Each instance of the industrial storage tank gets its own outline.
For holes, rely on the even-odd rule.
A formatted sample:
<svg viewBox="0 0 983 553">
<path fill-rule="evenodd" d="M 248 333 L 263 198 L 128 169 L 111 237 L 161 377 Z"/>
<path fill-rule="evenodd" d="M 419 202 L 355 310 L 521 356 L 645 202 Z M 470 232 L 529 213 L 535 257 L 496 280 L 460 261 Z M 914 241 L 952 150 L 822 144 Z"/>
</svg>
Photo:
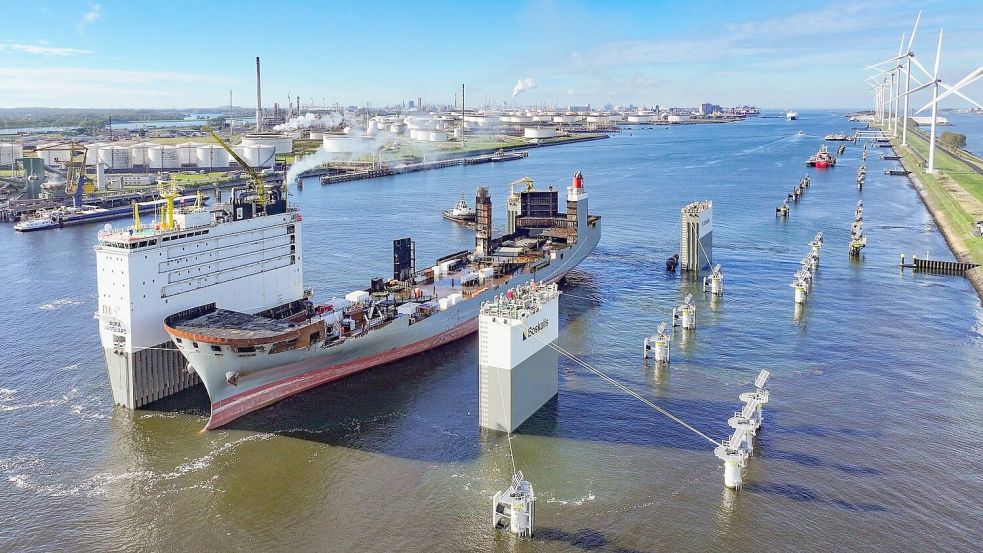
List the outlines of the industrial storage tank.
<svg viewBox="0 0 983 553">
<path fill-rule="evenodd" d="M 464 136 L 464 130 L 459 127 L 454 129 L 453 134 L 454 138 L 459 139 L 463 138 Z"/>
<path fill-rule="evenodd" d="M 148 148 L 147 153 L 148 168 L 153 169 L 176 169 L 181 167 L 179 160 L 178 147 L 171 145 L 159 145 Z"/>
<path fill-rule="evenodd" d="M 111 169 L 127 169 L 131 167 L 130 156 L 130 151 L 128 147 L 122 146 L 115 146 L 114 145 L 101 147 L 98 151 L 99 161 L 107 167 Z"/>
<path fill-rule="evenodd" d="M 86 150 L 86 165 L 94 165 L 98 160 L 98 150 L 103 147 L 111 145 L 109 143 L 101 142 L 95 142 L 97 143 L 92 143 L 85 146 Z"/>
<path fill-rule="evenodd" d="M 394 134 L 400 134 L 404 133 L 406 129 L 406 125 L 403 123 L 395 122 L 390 125 L 390 132 Z"/>
<path fill-rule="evenodd" d="M 23 157 L 23 149 L 21 145 L 12 143 L 0 143 L 0 165 L 12 165 L 16 159 Z"/>
<path fill-rule="evenodd" d="M 553 138 L 556 136 L 556 128 L 536 127 L 526 127 L 524 130 L 524 137 L 532 139 Z"/>
<path fill-rule="evenodd" d="M 293 139 L 287 135 L 275 133 L 252 133 L 244 136 L 239 146 L 245 147 L 254 146 L 274 146 L 276 154 L 290 154 L 293 150 Z"/>
<path fill-rule="evenodd" d="M 226 150 L 221 146 L 216 144 L 209 144 L 196 147 L 196 158 L 198 167 L 204 169 L 227 168 L 230 164 L 230 156 Z"/>
<path fill-rule="evenodd" d="M 651 123 L 651 116 L 647 115 L 627 115 L 627 122 L 632 124 L 647 123 Z"/>
<path fill-rule="evenodd" d="M 334 134 L 323 134 L 322 146 L 325 151 L 335 153 L 343 153 L 348 152 L 350 148 L 347 143 L 348 139 L 346 136 Z"/>
<path fill-rule="evenodd" d="M 176 146 L 179 166 L 194 166 L 197 162 L 197 148 L 202 145 L 201 143 L 191 142 L 186 142 Z"/>
<path fill-rule="evenodd" d="M 322 140 L 324 136 L 324 133 L 322 132 L 311 131 L 309 134 L 309 138 L 312 140 Z"/>
<path fill-rule="evenodd" d="M 571 115 L 557 115 L 553 117 L 553 123 L 564 123 L 566 124 L 575 123 L 578 117 Z"/>
<path fill-rule="evenodd" d="M 252 168 L 261 168 L 272 167 L 275 162 L 276 148 L 272 145 L 248 145 L 242 146 L 243 158 Z"/>
<path fill-rule="evenodd" d="M 147 143 L 138 143 L 130 146 L 130 164 L 134 167 L 144 167 L 148 165 L 148 152 L 149 148 L 153 147 L 153 144 Z"/>
<path fill-rule="evenodd" d="M 38 157 L 43 160 L 44 164 L 48 166 L 54 166 L 58 165 L 60 161 L 67 160 L 69 152 L 66 146 L 59 146 L 59 143 L 52 142 L 38 143 L 35 150 Z"/>
<path fill-rule="evenodd" d="M 446 131 L 438 130 L 433 130 L 435 131 L 430 131 L 429 136 L 429 141 L 434 142 L 446 142 L 448 139 L 448 134 Z"/>
</svg>

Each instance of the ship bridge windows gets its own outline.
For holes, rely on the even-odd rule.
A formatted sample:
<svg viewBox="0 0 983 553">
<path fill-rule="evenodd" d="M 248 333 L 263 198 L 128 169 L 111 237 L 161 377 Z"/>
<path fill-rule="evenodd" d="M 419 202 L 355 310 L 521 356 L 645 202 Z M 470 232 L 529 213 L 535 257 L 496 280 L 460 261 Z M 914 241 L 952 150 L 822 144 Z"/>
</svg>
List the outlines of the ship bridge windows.
<svg viewBox="0 0 983 553">
<path fill-rule="evenodd" d="M 211 345 L 210 347 L 213 352 L 221 352 L 222 350 L 221 346 L 215 345 Z"/>
</svg>

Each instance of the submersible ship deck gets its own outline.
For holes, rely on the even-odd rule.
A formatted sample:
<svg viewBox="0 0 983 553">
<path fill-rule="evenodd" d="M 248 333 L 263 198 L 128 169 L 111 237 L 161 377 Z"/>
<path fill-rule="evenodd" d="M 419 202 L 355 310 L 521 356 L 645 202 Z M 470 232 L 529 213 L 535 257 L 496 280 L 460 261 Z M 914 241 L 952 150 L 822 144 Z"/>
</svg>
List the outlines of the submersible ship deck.
<svg viewBox="0 0 983 553">
<path fill-rule="evenodd" d="M 214 218 L 186 230 L 220 235 L 209 243 L 169 248 L 177 272 L 162 280 L 183 282 L 180 301 L 173 294 L 167 306 L 156 305 L 155 313 L 165 312 L 156 323 L 187 361 L 185 374 L 201 378 L 211 399 L 211 415 L 206 428 L 217 428 L 243 415 L 294 394 L 353 373 L 425 351 L 476 332 L 480 303 L 493 299 L 503 285 L 514 286 L 533 280 L 549 283 L 560 280 L 592 251 L 600 237 L 600 218 L 587 214 L 587 193 L 579 172 L 567 192 L 567 213 L 559 213 L 558 191 L 529 189 L 509 194 L 507 235 L 492 238 L 492 201 L 486 188 L 479 188 L 476 198 L 475 248 L 443 257 L 423 270 L 416 270 L 414 243 L 408 237 L 394 242 L 393 279 L 374 278 L 367 289 L 350 292 L 344 297 L 316 304 L 302 284 L 300 226 L 302 218 L 279 195 L 273 209 L 247 217 L 242 212 L 252 208 L 249 196 L 235 196 L 232 205 L 213 210 Z M 113 350 L 135 360 L 138 348 L 115 328 L 109 311 L 102 332 L 115 393 L 120 378 L 113 379 Z M 238 250 L 222 247 L 231 242 L 250 244 L 245 259 Z M 258 231 L 263 239 L 273 240 L 268 249 L 250 243 Z M 137 326 L 131 321 L 118 323 L 123 329 Z M 125 239 L 125 232 L 116 232 L 116 239 Z M 211 276 L 216 271 L 234 274 Z M 125 366 L 116 360 L 116 371 Z M 143 341 L 154 345 L 154 337 Z"/>
</svg>

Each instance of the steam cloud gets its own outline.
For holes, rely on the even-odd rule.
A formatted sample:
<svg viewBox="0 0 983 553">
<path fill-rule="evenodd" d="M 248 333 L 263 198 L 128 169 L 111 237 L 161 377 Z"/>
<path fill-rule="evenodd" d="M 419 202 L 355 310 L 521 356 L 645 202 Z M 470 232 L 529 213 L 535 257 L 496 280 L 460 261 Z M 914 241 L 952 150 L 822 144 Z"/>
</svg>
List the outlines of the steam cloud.
<svg viewBox="0 0 983 553">
<path fill-rule="evenodd" d="M 279 132 L 306 129 L 327 129 L 336 128 L 341 125 L 344 119 L 342 114 L 338 113 L 333 113 L 322 115 L 318 115 L 311 113 L 306 114 L 293 117 L 285 123 L 274 127 L 274 130 Z"/>
<path fill-rule="evenodd" d="M 519 79 L 516 84 L 513 88 L 512 98 L 514 99 L 517 95 L 524 91 L 533 89 L 537 87 L 536 82 L 532 78 L 528 78 L 523 79 Z"/>
</svg>

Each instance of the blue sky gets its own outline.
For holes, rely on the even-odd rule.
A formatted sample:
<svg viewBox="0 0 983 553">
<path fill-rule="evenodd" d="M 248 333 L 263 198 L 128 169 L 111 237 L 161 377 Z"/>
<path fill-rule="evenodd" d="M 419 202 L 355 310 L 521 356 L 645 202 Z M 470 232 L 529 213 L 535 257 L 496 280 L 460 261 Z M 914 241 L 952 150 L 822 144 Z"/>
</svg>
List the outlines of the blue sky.
<svg viewBox="0 0 983 553">
<path fill-rule="evenodd" d="M 512 2 L 412 2 L 220 1 L 2 0 L 0 8 L 13 24 L 0 25 L 0 107 L 207 107 L 227 104 L 230 89 L 237 105 L 255 105 L 254 57 L 263 57 L 264 106 L 299 94 L 305 102 L 384 106 L 423 96 L 425 102 L 452 103 L 461 83 L 467 83 L 469 103 L 510 100 L 516 80 L 530 78 L 538 85 L 517 97 L 520 103 L 574 104 L 695 105 L 705 100 L 729 106 L 744 103 L 777 108 L 869 107 L 862 66 L 896 55 L 902 33 L 909 33 L 919 8 L 924 11 L 913 51 L 923 64 L 931 70 L 939 27 L 945 28 L 940 75 L 951 84 L 983 63 L 983 2 L 936 1 L 732 2 L 571 2 L 555 0 Z M 967 90 L 983 104 L 983 80 Z M 968 105 L 956 99 L 945 105 L 961 108 Z"/>
</svg>

